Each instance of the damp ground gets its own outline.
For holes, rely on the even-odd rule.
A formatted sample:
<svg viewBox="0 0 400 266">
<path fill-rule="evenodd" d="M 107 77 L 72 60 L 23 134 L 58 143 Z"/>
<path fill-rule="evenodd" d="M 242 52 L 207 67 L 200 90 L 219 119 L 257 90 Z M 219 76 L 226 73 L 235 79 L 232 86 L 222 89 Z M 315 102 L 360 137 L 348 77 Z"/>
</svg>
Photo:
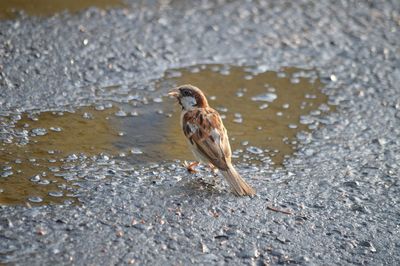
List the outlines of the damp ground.
<svg viewBox="0 0 400 266">
<path fill-rule="evenodd" d="M 6 158 L 0 182 L 20 177 L 37 189 L 28 191 L 15 202 L 0 206 L 0 263 L 18 265 L 75 264 L 181 264 L 236 264 L 263 265 L 289 264 L 312 265 L 398 265 L 400 260 L 399 217 L 400 198 L 399 165 L 400 106 L 399 97 L 399 1 L 308 1 L 270 2 L 232 1 L 201 1 L 195 6 L 189 1 L 124 1 L 128 6 L 105 9 L 91 8 L 77 12 L 36 17 L 16 12 L 16 18 L 0 21 L 0 64 L 1 158 Z M 128 139 L 137 133 L 131 124 L 143 120 L 164 130 L 158 146 L 175 130 L 179 111 L 173 100 L 164 96 L 172 84 L 193 83 L 206 91 L 211 103 L 223 115 L 237 152 L 235 159 L 238 170 L 257 191 L 257 196 L 251 199 L 234 197 L 224 182 L 209 183 L 210 174 L 205 170 L 196 175 L 189 174 L 181 165 L 183 158 L 166 159 L 168 152 L 174 153 L 179 144 L 164 146 L 151 163 L 146 158 L 146 144 L 139 141 L 150 132 L 142 130 L 140 138 Z M 73 133 L 73 128 L 94 128 L 107 131 L 106 138 L 99 143 L 89 137 L 86 147 L 82 142 L 69 145 L 57 142 L 58 149 L 46 140 Z M 299 100 L 314 105 L 301 117 L 285 117 L 299 105 L 286 105 L 288 100 L 279 91 L 301 85 L 318 90 Z M 242 136 L 243 125 L 255 125 L 254 139 L 263 138 L 261 133 L 276 134 L 266 126 L 276 118 L 283 123 L 274 125 L 283 135 L 262 145 Z M 227 73 L 238 78 L 239 85 L 217 87 L 233 89 L 229 97 L 212 85 L 211 79 L 228 82 L 223 75 Z M 239 98 L 248 103 L 253 112 L 235 108 Z M 259 77 L 269 77 L 267 81 L 250 89 Z M 265 114 L 260 121 L 250 120 L 253 115 Z M 288 156 L 273 155 L 274 149 L 279 149 Z M 23 176 L 28 167 L 38 172 Z M 302 129 L 303 133 L 290 136 L 285 134 Z M 29 197 L 41 197 L 42 202 L 29 201 Z M 205 80 L 196 79 L 196 73 L 209 77 Z M 18 155 L 20 159 L 8 156 L 6 150 Z M 40 180 L 48 180 L 50 184 L 39 186 Z M 280 148 L 271 147 L 276 143 L 282 143 Z M 39 153 L 38 144 L 46 148 Z M 163 76 L 171 79 L 162 84 Z M 82 121 L 82 125 L 76 126 L 75 121 Z"/>
<path fill-rule="evenodd" d="M 296 136 L 303 137 L 319 126 L 319 121 L 329 112 L 328 97 L 321 92 L 323 86 L 316 71 L 291 68 L 285 68 L 278 72 L 261 70 L 256 67 L 237 67 L 226 65 L 200 65 L 182 69 L 168 70 L 163 78 L 157 81 L 157 87 L 161 88 L 159 95 L 145 100 L 145 104 L 139 107 L 134 99 L 116 104 L 111 102 L 101 105 L 80 108 L 76 110 L 18 113 L 2 117 L 4 125 L 13 129 L 3 141 L 1 162 L 2 170 L 0 204 L 23 204 L 76 203 L 80 200 L 74 192 L 80 180 L 102 180 L 109 175 L 89 173 L 76 165 L 81 164 L 93 164 L 116 159 L 125 160 L 135 165 L 193 159 L 180 128 L 180 109 L 174 101 L 164 96 L 164 91 L 189 82 L 203 89 L 210 101 L 211 105 L 219 111 L 229 132 L 235 162 L 264 168 L 281 167 L 284 159 L 289 157 L 298 148 Z M 103 90 L 111 90 L 115 87 L 108 87 Z"/>
</svg>

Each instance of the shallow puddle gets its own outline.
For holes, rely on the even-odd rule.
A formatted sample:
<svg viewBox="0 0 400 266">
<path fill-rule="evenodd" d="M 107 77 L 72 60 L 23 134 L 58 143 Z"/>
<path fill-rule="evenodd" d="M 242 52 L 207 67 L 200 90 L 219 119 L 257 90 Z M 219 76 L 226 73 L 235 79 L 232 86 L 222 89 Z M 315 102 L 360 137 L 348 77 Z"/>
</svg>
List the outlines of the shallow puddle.
<svg viewBox="0 0 400 266">
<path fill-rule="evenodd" d="M 206 94 L 211 106 L 219 111 L 230 136 L 234 160 L 237 164 L 266 167 L 281 165 L 285 158 L 293 153 L 297 145 L 295 136 L 301 131 L 310 131 L 319 126 L 319 119 L 332 108 L 327 105 L 328 97 L 320 92 L 322 85 L 316 71 L 287 68 L 274 72 L 259 68 L 234 67 L 222 65 L 203 65 L 182 69 L 169 70 L 162 79 L 156 82 L 155 89 L 152 96 L 139 96 L 137 91 L 125 87 L 123 96 L 117 96 L 118 86 L 100 89 L 101 93 L 110 94 L 112 101 L 99 106 L 81 108 L 72 112 L 52 112 L 6 115 L 0 116 L 0 123 L 13 129 L 0 146 L 0 204 L 21 204 L 28 203 L 32 205 L 55 203 L 77 203 L 76 187 L 80 180 L 97 181 L 107 178 L 108 167 L 103 167 L 117 158 L 131 163 L 135 167 L 144 163 L 178 160 L 193 160 L 193 156 L 188 149 L 179 123 L 180 109 L 175 100 L 164 96 L 174 86 L 190 83 L 202 89 Z M 123 97 L 125 100 L 118 101 L 117 97 Z"/>
<path fill-rule="evenodd" d="M 318 77 L 316 71 L 293 68 L 285 68 L 278 72 L 268 71 L 258 68 L 248 68 L 214 65 L 212 66 L 197 66 L 181 70 L 173 70 L 166 74 L 166 80 L 171 79 L 173 84 L 192 84 L 203 90 L 206 94 L 210 105 L 222 115 L 225 126 L 229 134 L 234 158 L 247 163 L 255 163 L 282 164 L 284 158 L 293 153 L 297 143 L 295 137 L 299 131 L 310 131 L 318 126 L 318 119 L 314 118 L 331 109 L 327 104 L 328 97 L 321 92 L 322 84 Z M 179 123 L 180 109 L 176 107 L 169 125 L 168 137 L 174 145 L 174 156 L 178 158 L 191 158 L 191 154 L 187 150 L 186 143 L 180 139 L 183 139 Z M 167 149 L 166 142 L 163 149 Z"/>
<path fill-rule="evenodd" d="M 59 0 L 4 0 L 0 2 L 0 19 L 9 19 L 15 17 L 15 13 L 22 10 L 29 15 L 38 16 L 48 16 L 64 11 L 75 12 L 91 7 L 96 7 L 104 9 L 112 7 L 124 7 L 124 4 L 122 0 L 82 0 L 78 1 L 72 0 L 73 1 Z"/>
<path fill-rule="evenodd" d="M 12 126 L 15 127 L 14 136 L 4 141 L 0 147 L 0 165 L 2 169 L 0 176 L 0 204 L 15 204 L 22 203 L 27 200 L 32 204 L 38 203 L 45 204 L 52 202 L 56 203 L 76 201 L 72 188 L 73 182 L 66 181 L 75 181 L 75 178 L 67 178 L 65 174 L 73 167 L 75 162 L 100 153 L 112 153 L 115 149 L 113 145 L 114 140 L 118 137 L 118 133 L 114 128 L 113 122 L 108 118 L 114 112 L 112 108 L 105 111 L 98 111 L 93 108 L 84 108 L 74 112 L 46 112 L 38 114 L 33 113 L 8 117 L 7 119 L 12 120 Z"/>
</svg>

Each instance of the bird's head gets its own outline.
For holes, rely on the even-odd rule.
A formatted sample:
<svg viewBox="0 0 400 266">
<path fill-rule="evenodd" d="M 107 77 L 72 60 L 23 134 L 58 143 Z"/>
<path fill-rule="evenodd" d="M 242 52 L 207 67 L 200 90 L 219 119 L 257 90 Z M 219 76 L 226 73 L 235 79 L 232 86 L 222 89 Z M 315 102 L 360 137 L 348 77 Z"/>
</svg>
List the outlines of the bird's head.
<svg viewBox="0 0 400 266">
<path fill-rule="evenodd" d="M 168 95 L 175 97 L 176 97 L 183 110 L 191 110 L 195 108 L 204 108 L 208 106 L 208 103 L 206 98 L 203 92 L 198 88 L 194 86 L 187 84 L 186 85 L 182 85 L 175 88 L 168 93 Z"/>
</svg>

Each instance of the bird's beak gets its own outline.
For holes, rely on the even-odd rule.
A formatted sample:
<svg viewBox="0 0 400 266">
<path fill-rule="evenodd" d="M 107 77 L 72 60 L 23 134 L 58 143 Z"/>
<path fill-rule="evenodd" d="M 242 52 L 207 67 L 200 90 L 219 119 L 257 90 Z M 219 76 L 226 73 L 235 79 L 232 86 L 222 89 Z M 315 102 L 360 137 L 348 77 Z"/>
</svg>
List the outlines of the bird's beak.
<svg viewBox="0 0 400 266">
<path fill-rule="evenodd" d="M 168 94 L 170 96 L 177 97 L 181 94 L 180 93 L 178 88 L 175 88 L 171 90 Z"/>
</svg>

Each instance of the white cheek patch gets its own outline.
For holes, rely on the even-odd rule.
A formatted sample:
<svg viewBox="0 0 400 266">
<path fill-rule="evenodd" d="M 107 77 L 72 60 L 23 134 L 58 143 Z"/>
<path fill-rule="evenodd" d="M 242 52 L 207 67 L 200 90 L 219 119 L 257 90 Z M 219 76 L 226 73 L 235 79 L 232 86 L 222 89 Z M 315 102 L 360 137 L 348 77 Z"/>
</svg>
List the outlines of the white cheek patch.
<svg viewBox="0 0 400 266">
<path fill-rule="evenodd" d="M 196 101 L 194 97 L 182 97 L 181 99 L 181 103 L 185 110 L 186 109 L 192 109 L 195 104 L 196 106 Z"/>
</svg>

